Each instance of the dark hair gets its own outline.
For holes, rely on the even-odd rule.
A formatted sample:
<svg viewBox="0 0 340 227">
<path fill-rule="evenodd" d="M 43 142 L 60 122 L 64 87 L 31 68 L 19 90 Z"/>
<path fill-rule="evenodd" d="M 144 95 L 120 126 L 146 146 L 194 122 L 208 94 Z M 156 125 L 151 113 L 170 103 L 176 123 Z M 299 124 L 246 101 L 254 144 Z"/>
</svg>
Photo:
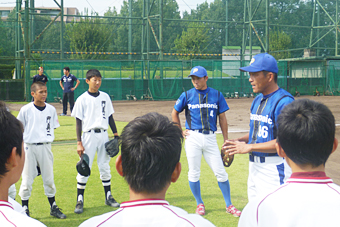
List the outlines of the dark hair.
<svg viewBox="0 0 340 227">
<path fill-rule="evenodd" d="M 142 192 L 151 193 L 157 193 L 164 189 L 164 188 L 171 180 L 172 173 L 180 159 L 183 139 L 182 133 L 178 126 L 166 117 L 158 113 L 153 112 L 136 118 L 125 127 L 121 135 L 121 151 L 123 174 L 125 179 L 133 191 L 138 193 Z"/>
<path fill-rule="evenodd" d="M 7 161 L 11 154 L 13 148 L 16 147 L 17 149 L 17 154 L 21 157 L 22 153 L 23 131 L 23 127 L 20 121 L 10 113 L 6 106 L 4 102 L 0 101 L 0 179 L 7 172 L 6 165 Z"/>
<path fill-rule="evenodd" d="M 273 73 L 274 77 L 274 82 L 277 83 L 277 79 L 278 77 L 277 73 L 267 71 L 263 71 L 265 77 L 266 76 L 267 76 L 268 73 Z"/>
<path fill-rule="evenodd" d="M 68 67 L 64 67 L 63 69 L 69 72 L 70 72 L 70 68 Z"/>
<path fill-rule="evenodd" d="M 332 112 L 323 104 L 307 99 L 300 99 L 288 104 L 281 112 L 278 118 L 278 130 L 277 141 L 282 147 L 287 155 L 294 163 L 303 165 L 304 164 L 311 164 L 315 167 L 325 164 L 332 151 L 335 134 L 335 121 Z"/>
<path fill-rule="evenodd" d="M 86 75 L 86 79 L 89 80 L 93 77 L 100 77 L 100 78 L 102 77 L 100 72 L 96 69 L 91 69 L 87 71 Z"/>
<path fill-rule="evenodd" d="M 32 90 L 30 91 L 35 93 L 39 88 L 44 87 L 48 87 L 45 85 L 46 84 L 40 81 L 36 81 L 38 82 L 35 82 L 32 84 L 30 89 Z"/>
</svg>

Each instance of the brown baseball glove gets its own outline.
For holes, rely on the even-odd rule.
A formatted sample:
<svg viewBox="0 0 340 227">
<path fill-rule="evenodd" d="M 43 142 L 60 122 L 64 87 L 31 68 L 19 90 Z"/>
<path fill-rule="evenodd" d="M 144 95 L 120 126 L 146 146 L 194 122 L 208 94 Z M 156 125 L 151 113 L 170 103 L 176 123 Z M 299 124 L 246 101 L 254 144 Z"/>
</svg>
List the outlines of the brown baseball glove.
<svg viewBox="0 0 340 227">
<path fill-rule="evenodd" d="M 229 167 L 232 163 L 234 159 L 234 155 L 229 155 L 229 153 L 224 152 L 226 151 L 221 150 L 221 156 L 223 164 L 225 167 Z"/>
</svg>

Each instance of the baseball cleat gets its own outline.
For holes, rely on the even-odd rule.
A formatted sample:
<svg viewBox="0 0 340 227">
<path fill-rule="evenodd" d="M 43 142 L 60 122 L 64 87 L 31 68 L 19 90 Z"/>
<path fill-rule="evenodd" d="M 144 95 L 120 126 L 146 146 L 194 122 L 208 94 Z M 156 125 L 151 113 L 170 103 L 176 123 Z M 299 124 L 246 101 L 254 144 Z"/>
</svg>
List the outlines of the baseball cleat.
<svg viewBox="0 0 340 227">
<path fill-rule="evenodd" d="M 23 208 L 27 216 L 30 217 L 30 213 L 28 208 L 25 204 L 25 206 L 23 206 Z"/>
<path fill-rule="evenodd" d="M 226 212 L 231 214 L 235 217 L 240 217 L 241 213 L 242 212 L 237 209 L 232 205 L 228 206 L 230 207 L 226 207 Z"/>
<path fill-rule="evenodd" d="M 61 116 L 65 116 L 67 115 L 63 113 L 61 114 L 59 115 Z"/>
<path fill-rule="evenodd" d="M 83 202 L 82 201 L 78 201 L 75 208 L 74 213 L 80 214 L 83 213 Z"/>
<path fill-rule="evenodd" d="M 53 205 L 51 208 L 50 215 L 51 215 L 60 219 L 65 219 L 66 217 L 66 215 L 62 213 L 60 208 L 56 205 Z"/>
<path fill-rule="evenodd" d="M 202 216 L 205 215 L 205 208 L 204 203 L 203 205 L 202 203 L 198 205 L 196 210 L 196 214 L 198 214 Z"/>
<path fill-rule="evenodd" d="M 113 207 L 120 207 L 120 205 L 112 196 L 111 194 L 109 197 L 105 202 L 106 205 Z"/>
</svg>

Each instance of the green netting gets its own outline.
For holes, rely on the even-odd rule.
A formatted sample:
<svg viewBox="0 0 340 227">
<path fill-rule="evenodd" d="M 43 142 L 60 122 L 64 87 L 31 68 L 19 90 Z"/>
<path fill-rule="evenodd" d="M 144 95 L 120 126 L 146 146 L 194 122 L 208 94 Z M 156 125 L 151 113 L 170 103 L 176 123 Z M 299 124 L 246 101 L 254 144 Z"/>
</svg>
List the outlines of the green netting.
<svg viewBox="0 0 340 227">
<path fill-rule="evenodd" d="M 237 91 L 240 97 L 249 96 L 252 92 L 248 74 L 239 71 L 239 67 L 248 65 L 249 61 L 242 62 L 238 61 L 206 60 L 176 61 L 103 61 L 66 60 L 68 61 L 30 61 L 25 63 L 25 69 L 30 68 L 29 75 L 25 80 L 26 90 L 24 86 L 23 80 L 8 80 L 0 82 L 0 98 L 3 100 L 31 100 L 30 91 L 30 86 L 32 82 L 32 78 L 37 72 L 38 66 L 43 66 L 45 73 L 50 80 L 47 84 L 48 90 L 48 96 L 47 101 L 52 102 L 60 100 L 62 96 L 62 90 L 59 84 L 60 79 L 63 74 L 63 68 L 67 66 L 71 68 L 71 73 L 75 75 L 81 82 L 79 86 L 75 91 L 75 96 L 77 97 L 89 88 L 85 81 L 86 73 L 89 69 L 96 68 L 101 72 L 103 79 L 101 89 L 109 94 L 112 100 L 131 100 L 135 99 L 174 100 L 178 98 L 182 92 L 193 87 L 189 76 L 191 67 L 199 65 L 203 66 L 207 69 L 208 75 L 208 85 L 222 92 L 225 97 L 233 97 Z M 336 60 L 316 60 L 312 61 L 302 60 L 294 60 L 292 61 L 279 61 L 278 85 L 287 90 L 294 95 L 298 92 L 302 95 L 316 95 L 318 90 L 319 94 L 331 95 L 340 95 L 340 61 Z"/>
</svg>

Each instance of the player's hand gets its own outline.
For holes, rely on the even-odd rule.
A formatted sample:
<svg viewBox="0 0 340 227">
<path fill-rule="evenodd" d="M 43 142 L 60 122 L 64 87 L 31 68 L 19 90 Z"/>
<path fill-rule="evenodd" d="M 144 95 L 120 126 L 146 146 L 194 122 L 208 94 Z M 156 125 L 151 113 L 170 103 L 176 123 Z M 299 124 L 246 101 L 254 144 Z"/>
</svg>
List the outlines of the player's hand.
<svg viewBox="0 0 340 227">
<path fill-rule="evenodd" d="M 73 91 L 76 89 L 74 88 L 69 89 L 72 91 Z"/>
<path fill-rule="evenodd" d="M 77 144 L 77 152 L 79 156 L 80 158 L 81 156 L 84 152 L 85 150 L 83 146 L 81 141 L 78 141 Z"/>
<path fill-rule="evenodd" d="M 227 140 L 222 146 L 222 150 L 223 150 L 231 155 L 238 154 L 245 154 L 251 152 L 251 145 L 244 143 L 246 142 L 235 141 Z"/>
<path fill-rule="evenodd" d="M 191 135 L 190 134 L 190 130 L 187 129 L 183 131 L 182 134 L 185 139 L 187 139 L 187 136 Z"/>
</svg>

